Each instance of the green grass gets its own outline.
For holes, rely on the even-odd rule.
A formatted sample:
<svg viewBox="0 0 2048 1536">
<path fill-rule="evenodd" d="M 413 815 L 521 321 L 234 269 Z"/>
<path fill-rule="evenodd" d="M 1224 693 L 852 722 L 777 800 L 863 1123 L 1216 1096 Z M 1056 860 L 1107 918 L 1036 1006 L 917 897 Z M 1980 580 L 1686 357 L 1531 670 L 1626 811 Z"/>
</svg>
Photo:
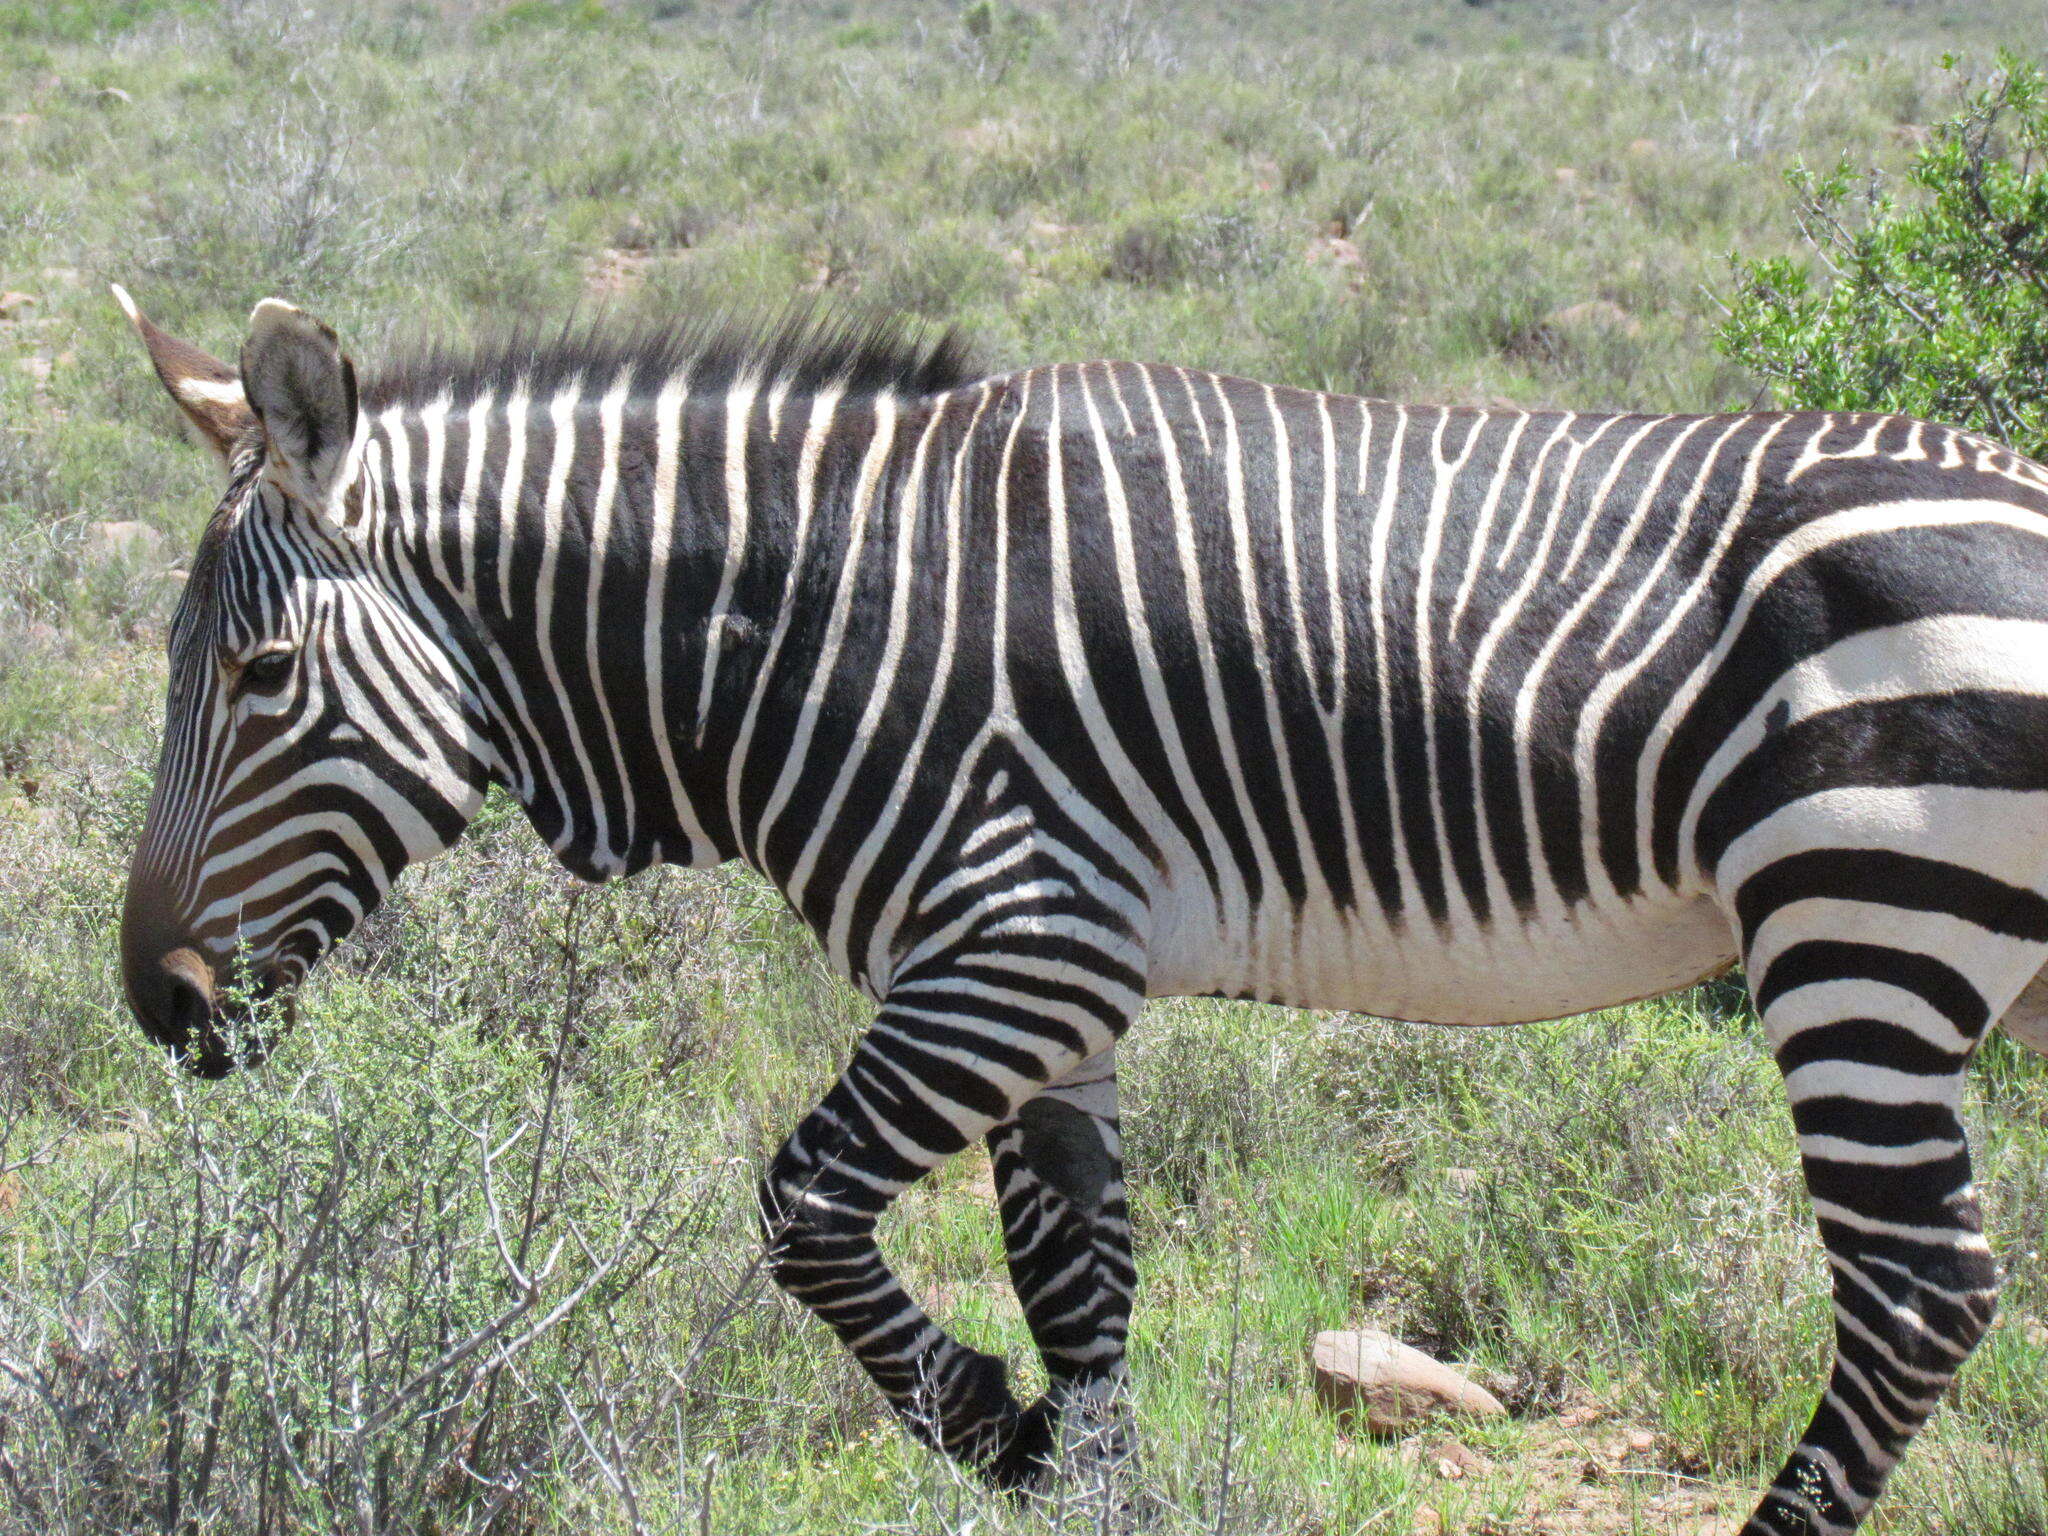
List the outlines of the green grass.
<svg viewBox="0 0 2048 1536">
<path fill-rule="evenodd" d="M 753 1171 L 830 1079 L 864 1019 L 769 891 L 731 870 L 576 888 L 500 801 L 322 972 L 294 1037 L 262 1073 L 209 1086 L 159 1066 L 121 1007 L 111 942 L 158 723 L 161 625 L 215 488 L 100 284 L 122 280 L 163 323 L 228 356 L 253 301 L 278 292 L 334 320 L 366 367 L 407 334 L 484 330 L 512 316 L 825 296 L 963 325 L 992 366 L 1102 354 L 1183 360 L 1285 381 L 1445 400 L 1696 409 L 1748 404 L 1757 386 L 1712 349 L 1728 255 L 1792 249 L 1787 162 L 1899 164 L 1955 90 L 1937 56 L 2040 38 L 2041 3 L 1687 7 L 1536 0 L 1237 8 L 864 4 L 226 6 L 0 7 L 0 284 L 38 300 L 0 328 L 0 997 L 0 1358 L 45 1394 L 0 1380 L 0 1532 L 156 1529 L 174 1485 L 196 1529 L 479 1529 L 594 1530 L 760 1532 L 1096 1529 L 1090 1500 L 1026 1514 L 987 1501 L 893 1431 L 843 1352 L 753 1272 Z M 1126 1132 L 1142 1275 L 1131 1349 L 1148 1500 L 1163 1530 L 1409 1533 L 1425 1506 L 1451 1531 L 1669 1531 L 1734 1520 L 1802 1422 L 1827 1361 L 1825 1287 L 1774 1075 L 1747 1014 L 1715 989 L 1560 1024 L 1464 1033 L 1200 1001 L 1155 1006 L 1126 1045 Z M 1904 1470 L 1880 1530 L 1904 1536 L 2038 1536 L 2048 1512 L 2048 1065 L 1993 1040 L 1973 1078 L 1985 1202 L 2010 1279 L 2003 1318 Z M 1493 1470 L 1446 1480 L 1426 1450 L 1355 1440 L 1313 1404 L 1305 1352 L 1316 1329 L 1370 1322 L 1469 1366 L 1515 1409 L 1504 1425 L 1454 1427 Z M 885 1244 L 938 1314 L 1036 1380 L 972 1157 L 905 1197 Z M 511 1354 L 445 1352 L 522 1301 L 516 1280 L 561 1245 L 519 1317 L 562 1316 Z M 98 556 L 91 524 L 126 518 L 161 529 L 169 554 L 121 564 Z"/>
</svg>

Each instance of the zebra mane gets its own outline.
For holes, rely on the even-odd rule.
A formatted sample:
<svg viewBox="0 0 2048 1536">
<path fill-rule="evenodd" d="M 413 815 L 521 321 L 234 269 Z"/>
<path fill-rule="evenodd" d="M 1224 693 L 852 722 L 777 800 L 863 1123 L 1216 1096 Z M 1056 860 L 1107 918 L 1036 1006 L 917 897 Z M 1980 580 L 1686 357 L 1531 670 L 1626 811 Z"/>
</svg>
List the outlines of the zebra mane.
<svg viewBox="0 0 2048 1536">
<path fill-rule="evenodd" d="M 601 391 L 630 370 L 632 394 L 651 393 L 681 374 L 694 389 L 718 389 L 747 377 L 800 394 L 835 386 L 854 396 L 891 392 L 920 395 L 941 392 L 981 378 L 957 329 L 933 334 L 912 320 L 886 313 L 852 317 L 800 303 L 771 318 L 714 310 L 692 318 L 623 324 L 570 317 L 556 331 L 522 325 L 466 343 L 429 341 L 402 352 L 363 386 L 360 403 L 368 411 L 423 405 L 445 396 L 459 402 L 521 386 L 536 397 L 582 381 Z"/>
<path fill-rule="evenodd" d="M 203 530 L 169 624 L 168 639 L 174 665 L 192 646 L 206 644 L 212 632 L 212 621 L 218 606 L 222 566 L 233 530 L 262 472 L 264 457 L 260 432 L 252 430 L 231 455 L 228 486 Z"/>
</svg>

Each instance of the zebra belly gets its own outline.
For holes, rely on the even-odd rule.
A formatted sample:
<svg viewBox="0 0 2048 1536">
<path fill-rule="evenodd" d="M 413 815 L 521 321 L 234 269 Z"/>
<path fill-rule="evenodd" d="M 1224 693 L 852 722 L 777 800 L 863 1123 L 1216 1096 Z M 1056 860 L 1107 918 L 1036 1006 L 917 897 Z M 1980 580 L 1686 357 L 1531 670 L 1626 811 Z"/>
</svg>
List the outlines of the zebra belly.
<svg viewBox="0 0 2048 1536">
<path fill-rule="evenodd" d="M 1417 924 L 1396 927 L 1377 917 L 1312 904 L 1300 910 L 1265 911 L 1234 938 L 1209 914 L 1176 913 L 1172 901 L 1163 904 L 1154 934 L 1147 992 L 1154 996 L 1221 995 L 1441 1024 L 1504 1024 L 1562 1017 L 1679 990 L 1726 968 L 1737 954 L 1729 921 L 1712 899 L 1668 897 L 1593 904 L 1490 926 Z"/>
</svg>

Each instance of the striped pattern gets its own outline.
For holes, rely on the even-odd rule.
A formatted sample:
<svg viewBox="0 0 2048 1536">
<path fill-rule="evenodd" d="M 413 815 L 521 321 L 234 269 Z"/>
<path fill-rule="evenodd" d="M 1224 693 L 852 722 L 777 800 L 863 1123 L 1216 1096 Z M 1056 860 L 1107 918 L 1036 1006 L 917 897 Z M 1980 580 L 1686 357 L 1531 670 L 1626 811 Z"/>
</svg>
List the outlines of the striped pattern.
<svg viewBox="0 0 2048 1536">
<path fill-rule="evenodd" d="M 1092 363 L 910 388 L 845 368 L 688 364 L 626 351 L 568 365 L 453 371 L 368 400 L 353 525 L 322 530 L 245 467 L 180 620 L 164 764 L 138 868 L 213 952 L 298 975 L 386 891 L 401 866 L 452 841 L 487 779 L 507 784 L 568 868 L 597 880 L 657 863 L 746 859 L 782 891 L 879 1014 L 842 1077 L 770 1164 L 760 1190 L 776 1278 L 836 1331 L 914 1432 L 1005 1484 L 1029 1481 L 1079 1420 L 1121 1457 L 1116 1410 L 1133 1276 L 1117 1126 L 1113 1050 L 1147 995 L 1215 994 L 1464 1024 L 1551 1017 L 1672 990 L 1741 960 L 1783 1071 L 1835 1287 L 1839 1359 L 1811 1427 L 1745 1531 L 1767 1536 L 1851 1530 L 1990 1318 L 1996 1273 L 1981 1236 L 1958 1104 L 1967 1054 L 2048 960 L 2048 474 L 1973 436 L 1900 418 L 1838 415 L 1606 416 L 1412 407 L 1283 389 L 1171 367 Z M 980 1137 L 992 1148 L 1011 1272 L 1053 1386 L 1028 1409 L 1010 1396 L 1002 1363 L 952 1340 L 898 1285 L 872 1239 L 877 1216 L 912 1181 Z M 210 656 L 285 640 L 300 660 L 281 692 L 228 702 Z"/>
</svg>

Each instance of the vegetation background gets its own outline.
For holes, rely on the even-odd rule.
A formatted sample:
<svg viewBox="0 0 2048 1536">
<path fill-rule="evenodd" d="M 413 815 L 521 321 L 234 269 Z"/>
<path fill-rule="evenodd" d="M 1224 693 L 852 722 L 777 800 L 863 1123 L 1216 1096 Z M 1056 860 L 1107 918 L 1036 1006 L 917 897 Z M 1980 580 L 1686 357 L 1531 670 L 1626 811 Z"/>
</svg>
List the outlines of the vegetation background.
<svg viewBox="0 0 2048 1536">
<path fill-rule="evenodd" d="M 1180 360 L 1290 383 L 1445 401 L 1707 410 L 1838 385 L 1872 354 L 1807 300 L 1830 291 L 1799 232 L 1817 194 L 1785 169 L 1871 168 L 1908 209 L 1929 195 L 1900 175 L 1994 71 L 1995 46 L 2042 52 L 2044 0 L 1789 0 L 1741 5 L 1589 0 L 1198 0 L 288 3 L 277 0 L 0 0 L 0 1532 L 964 1532 L 1108 1529 L 1122 1514 L 1087 1488 L 1027 1511 L 988 1501 L 893 1432 L 843 1353 L 756 1273 L 750 1191 L 758 1162 L 826 1084 L 863 1019 L 768 890 L 743 871 L 661 872 L 604 890 L 567 881 L 506 804 L 407 886 L 311 988 L 297 1035 L 260 1074 L 187 1083 L 150 1052 L 120 1003 L 111 939 L 159 725 L 162 627 L 215 489 L 213 464 L 188 445 L 102 284 L 122 280 L 163 324 L 231 358 L 252 301 L 282 294 L 333 320 L 368 367 L 404 334 L 467 332 L 508 318 L 779 303 L 807 291 L 965 327 L 992 366 L 1103 355 Z M 1126 1124 L 1142 1275 L 1133 1345 L 1145 1502 L 1162 1532 L 1730 1532 L 1806 1417 L 1827 1361 L 1826 1284 L 1773 1071 L 1738 992 L 1729 987 L 1518 1031 L 1450 1031 L 1200 1001 L 1154 1007 L 1126 1046 Z M 1985 1205 L 2010 1281 L 2000 1322 L 1900 1475 L 1878 1530 L 1900 1536 L 2040 1536 L 2048 1524 L 2048 1065 L 1991 1040 L 1971 1078 Z M 1382 1325 L 1488 1380 L 1514 1416 L 1383 1443 L 1353 1437 L 1313 1402 L 1304 1347 L 1318 1327 Z M 1036 1379 L 1004 1276 L 982 1161 L 970 1155 L 901 1202 L 885 1243 L 938 1314 Z M 2038 424 L 2048 386 L 2013 397 Z"/>
</svg>

